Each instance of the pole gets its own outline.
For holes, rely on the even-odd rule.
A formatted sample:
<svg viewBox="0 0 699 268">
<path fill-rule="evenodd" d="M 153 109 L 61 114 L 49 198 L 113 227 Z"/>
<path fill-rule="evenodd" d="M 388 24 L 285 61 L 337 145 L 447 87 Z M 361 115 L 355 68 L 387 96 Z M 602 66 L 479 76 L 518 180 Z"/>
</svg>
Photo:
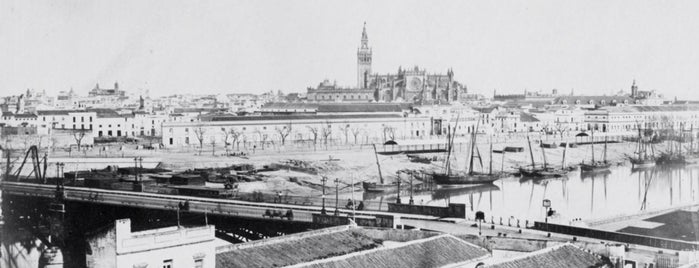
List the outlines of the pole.
<svg viewBox="0 0 699 268">
<path fill-rule="evenodd" d="M 535 169 L 535 164 L 534 160 L 533 151 L 531 145 L 530 139 L 528 135 L 527 136 L 528 145 L 531 159 L 532 167 L 532 169 Z"/>
<path fill-rule="evenodd" d="M 375 144 L 372 144 L 375 154 L 376 162 L 377 164 L 378 172 L 380 180 L 380 184 L 384 184 L 384 181 L 382 177 L 381 169 Z"/>
<path fill-rule="evenodd" d="M 336 199 L 335 210 L 334 214 L 335 216 L 339 215 L 338 204 L 339 206 L 339 180 L 337 177 L 334 181 L 336 184 Z"/>
<path fill-rule="evenodd" d="M 544 141 L 540 140 L 540 144 L 542 145 L 541 150 L 542 148 L 543 164 L 543 168 L 545 169 L 547 168 L 547 164 L 546 157 L 545 148 L 543 146 L 543 142 Z"/>
<path fill-rule="evenodd" d="M 400 188 L 401 182 L 400 176 L 398 176 L 397 181 L 398 181 L 397 184 L 397 188 L 398 192 L 397 195 L 397 199 L 396 203 L 401 204 L 400 192 Z"/>
<path fill-rule="evenodd" d="M 326 186 L 327 177 L 323 176 L 321 180 L 322 184 L 322 207 L 321 214 L 325 215 L 326 213 L 325 201 L 326 193 L 326 189 L 325 184 Z"/>
<path fill-rule="evenodd" d="M 414 204 L 413 195 L 413 176 L 412 172 L 409 173 L 410 177 L 410 195 L 409 204 L 412 205 Z"/>
<path fill-rule="evenodd" d="M 352 217 L 354 222 L 356 223 L 356 205 L 354 204 L 355 200 L 354 195 L 354 173 L 351 177 L 351 185 L 352 195 L 351 193 L 352 201 Z"/>
</svg>

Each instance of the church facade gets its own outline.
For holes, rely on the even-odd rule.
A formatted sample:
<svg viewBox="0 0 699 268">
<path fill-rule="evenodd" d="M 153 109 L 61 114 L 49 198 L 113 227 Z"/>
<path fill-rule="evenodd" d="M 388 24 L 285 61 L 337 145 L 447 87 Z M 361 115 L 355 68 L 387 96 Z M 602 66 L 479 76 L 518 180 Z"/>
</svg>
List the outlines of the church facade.
<svg viewBox="0 0 699 268">
<path fill-rule="evenodd" d="M 365 23 L 362 32 L 360 46 L 357 51 L 357 83 L 355 88 L 341 88 L 324 80 L 317 88 L 308 88 L 308 100 L 313 101 L 368 102 L 366 101 L 388 102 L 433 103 L 446 103 L 459 101 L 466 96 L 466 87 L 454 80 L 454 72 L 450 69 L 444 74 L 427 72 L 427 70 L 416 67 L 404 69 L 400 66 L 396 73 L 381 74 L 372 72 L 372 49 L 369 45 L 368 36 Z"/>
</svg>

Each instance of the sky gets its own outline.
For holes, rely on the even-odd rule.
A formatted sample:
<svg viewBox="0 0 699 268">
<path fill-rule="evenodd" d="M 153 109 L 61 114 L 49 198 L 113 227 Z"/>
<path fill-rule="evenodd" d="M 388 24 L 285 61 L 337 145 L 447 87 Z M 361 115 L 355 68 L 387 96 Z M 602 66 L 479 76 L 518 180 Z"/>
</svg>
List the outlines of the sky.
<svg viewBox="0 0 699 268">
<path fill-rule="evenodd" d="M 360 43 L 362 24 L 366 22 L 370 45 L 373 50 L 373 71 L 383 74 L 396 72 L 399 66 L 405 68 L 417 65 L 431 73 L 444 73 L 452 67 L 456 78 L 472 92 L 487 94 L 557 89 L 578 94 L 610 94 L 623 90 L 629 91 L 632 81 L 636 80 L 641 90 L 655 89 L 669 97 L 699 98 L 699 1 L 497 1 L 296 1 L 292 0 L 226 1 L 128 0 L 124 1 L 2 0 L 0 6 L 0 95 L 18 94 L 29 88 L 55 93 L 73 88 L 78 94 L 86 94 L 96 83 L 110 88 L 116 80 L 126 90 L 148 90 L 153 96 L 194 93 L 260 93 L 268 91 L 301 92 L 325 79 L 347 86 L 356 86 L 356 50 Z"/>
</svg>

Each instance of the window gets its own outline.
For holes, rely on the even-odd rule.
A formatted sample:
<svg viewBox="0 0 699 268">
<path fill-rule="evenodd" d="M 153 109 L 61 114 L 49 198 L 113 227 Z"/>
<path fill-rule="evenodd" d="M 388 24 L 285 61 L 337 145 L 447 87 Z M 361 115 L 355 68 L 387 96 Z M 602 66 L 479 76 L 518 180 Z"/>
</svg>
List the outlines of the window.
<svg viewBox="0 0 699 268">
<path fill-rule="evenodd" d="M 203 263 L 203 259 L 196 259 L 194 262 L 194 267 L 197 268 L 202 268 L 204 267 Z"/>
<path fill-rule="evenodd" d="M 168 259 L 170 260 L 164 260 L 163 262 L 163 266 L 161 267 L 166 268 L 171 268 L 173 267 L 173 263 L 172 259 Z"/>
<path fill-rule="evenodd" d="M 84 122 L 84 117 L 81 117 L 81 122 Z"/>
<path fill-rule="evenodd" d="M 92 122 L 92 116 L 89 117 L 89 122 Z"/>
<path fill-rule="evenodd" d="M 76 117 L 71 118 L 73 119 L 73 122 L 76 122 Z"/>
</svg>

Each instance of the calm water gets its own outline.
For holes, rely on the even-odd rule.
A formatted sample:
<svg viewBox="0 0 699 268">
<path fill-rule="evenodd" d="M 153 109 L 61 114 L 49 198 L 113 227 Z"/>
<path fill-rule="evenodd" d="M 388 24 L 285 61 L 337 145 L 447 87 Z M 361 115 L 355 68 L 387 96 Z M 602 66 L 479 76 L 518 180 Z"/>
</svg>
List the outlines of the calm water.
<svg viewBox="0 0 699 268">
<path fill-rule="evenodd" d="M 542 180 L 535 180 L 512 177 L 497 181 L 492 185 L 485 185 L 466 187 L 440 187 L 433 191 L 414 192 L 415 204 L 423 204 L 444 206 L 449 203 L 465 203 L 468 211 L 484 211 L 488 220 L 493 217 L 498 221 L 500 216 L 504 219 L 513 217 L 524 220 L 543 220 L 545 211 L 541 204 L 545 198 L 551 200 L 551 206 L 558 214 L 551 220 L 566 223 L 575 218 L 586 220 L 600 219 L 699 203 L 699 179 L 699 166 L 675 167 L 658 167 L 640 170 L 632 170 L 630 166 L 614 166 L 608 173 L 582 174 L 578 171 L 569 172 L 568 177 Z M 362 197 L 370 203 L 383 202 L 394 202 L 397 194 L 382 196 L 366 194 Z M 401 198 L 404 203 L 409 199 L 408 192 L 403 191 Z"/>
</svg>

